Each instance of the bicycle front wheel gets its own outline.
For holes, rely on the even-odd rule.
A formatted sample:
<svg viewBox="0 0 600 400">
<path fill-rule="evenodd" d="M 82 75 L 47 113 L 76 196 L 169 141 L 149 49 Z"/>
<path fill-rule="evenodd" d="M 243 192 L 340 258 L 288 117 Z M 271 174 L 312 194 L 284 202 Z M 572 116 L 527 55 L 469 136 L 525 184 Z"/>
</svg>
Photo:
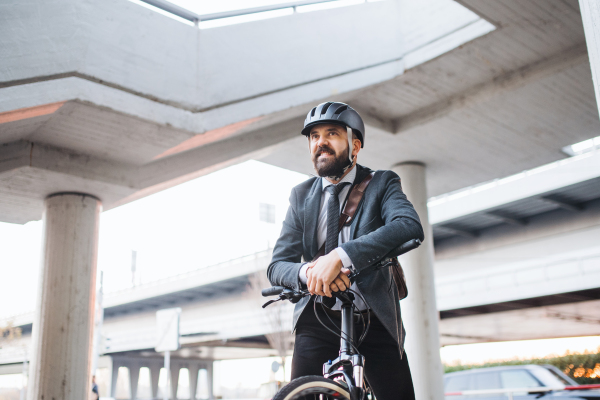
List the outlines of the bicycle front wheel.
<svg viewBox="0 0 600 400">
<path fill-rule="evenodd" d="M 317 375 L 302 377 L 295 379 L 279 391 L 273 398 L 273 400 L 310 400 L 314 399 L 321 400 L 319 395 L 323 395 L 323 399 L 350 399 L 350 394 L 346 388 L 331 380 Z"/>
</svg>

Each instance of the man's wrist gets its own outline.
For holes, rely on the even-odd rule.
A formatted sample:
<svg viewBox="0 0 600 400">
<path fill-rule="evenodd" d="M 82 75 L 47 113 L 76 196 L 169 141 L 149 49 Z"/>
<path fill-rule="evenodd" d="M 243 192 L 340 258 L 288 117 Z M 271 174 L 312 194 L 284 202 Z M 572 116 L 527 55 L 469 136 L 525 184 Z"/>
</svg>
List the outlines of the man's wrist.
<svg viewBox="0 0 600 400">
<path fill-rule="evenodd" d="M 308 278 L 307 277 L 307 272 L 309 265 L 309 263 L 304 263 L 301 267 L 299 271 L 299 276 L 300 282 L 306 285 L 307 283 Z"/>
<path fill-rule="evenodd" d="M 334 249 L 342 263 L 342 267 L 349 269 L 353 269 L 352 266 L 353 264 L 350 258 L 342 247 L 338 247 Z"/>
</svg>

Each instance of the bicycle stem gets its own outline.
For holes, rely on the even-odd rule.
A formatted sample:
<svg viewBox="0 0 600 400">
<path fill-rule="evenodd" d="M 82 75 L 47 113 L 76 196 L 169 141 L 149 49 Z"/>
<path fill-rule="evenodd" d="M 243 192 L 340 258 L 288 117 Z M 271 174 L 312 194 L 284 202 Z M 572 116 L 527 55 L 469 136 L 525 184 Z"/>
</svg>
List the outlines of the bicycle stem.
<svg viewBox="0 0 600 400">
<path fill-rule="evenodd" d="M 342 336 L 341 340 L 340 355 L 347 355 L 354 354 L 351 345 L 353 339 L 353 333 L 354 329 L 353 322 L 353 314 L 352 305 L 344 302 L 341 307 L 341 312 L 342 316 L 341 321 L 341 336 Z"/>
</svg>

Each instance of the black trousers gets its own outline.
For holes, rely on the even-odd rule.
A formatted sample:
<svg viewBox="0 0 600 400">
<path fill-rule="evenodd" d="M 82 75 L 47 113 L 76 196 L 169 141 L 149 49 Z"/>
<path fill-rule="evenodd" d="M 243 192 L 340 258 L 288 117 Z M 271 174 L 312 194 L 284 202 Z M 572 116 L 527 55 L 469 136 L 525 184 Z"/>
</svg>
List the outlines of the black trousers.
<svg viewBox="0 0 600 400">
<path fill-rule="evenodd" d="M 365 356 L 365 374 L 373 390 L 377 400 L 415 400 L 414 390 L 407 358 L 405 353 L 401 359 L 397 343 L 372 312 L 370 330 L 358 349 L 361 354 Z M 339 356 L 340 344 L 340 338 L 323 327 L 315 317 L 313 309 L 313 303 L 311 300 L 302 314 L 297 325 L 291 376 L 294 379 L 302 376 L 323 374 L 323 364 L 329 360 L 333 360 Z M 332 325 L 327 315 L 323 311 L 320 304 L 316 304 L 319 317 L 327 326 L 339 333 L 341 319 L 333 317 L 333 321 L 337 326 Z M 355 338 L 361 337 L 362 329 L 362 323 L 359 318 L 355 318 Z"/>
</svg>

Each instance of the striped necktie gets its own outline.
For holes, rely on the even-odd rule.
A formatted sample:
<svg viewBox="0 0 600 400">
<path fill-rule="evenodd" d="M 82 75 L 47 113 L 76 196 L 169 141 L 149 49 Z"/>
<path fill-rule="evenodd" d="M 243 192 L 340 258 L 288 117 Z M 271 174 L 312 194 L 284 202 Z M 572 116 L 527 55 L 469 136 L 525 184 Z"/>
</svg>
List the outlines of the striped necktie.
<svg viewBox="0 0 600 400">
<path fill-rule="evenodd" d="M 328 203 L 327 216 L 327 231 L 325 251 L 325 255 L 330 253 L 333 250 L 338 247 L 339 225 L 340 211 L 339 194 L 345 185 L 350 184 L 347 182 L 336 185 L 330 185 L 325 188 L 329 193 L 330 195 Z"/>
</svg>

